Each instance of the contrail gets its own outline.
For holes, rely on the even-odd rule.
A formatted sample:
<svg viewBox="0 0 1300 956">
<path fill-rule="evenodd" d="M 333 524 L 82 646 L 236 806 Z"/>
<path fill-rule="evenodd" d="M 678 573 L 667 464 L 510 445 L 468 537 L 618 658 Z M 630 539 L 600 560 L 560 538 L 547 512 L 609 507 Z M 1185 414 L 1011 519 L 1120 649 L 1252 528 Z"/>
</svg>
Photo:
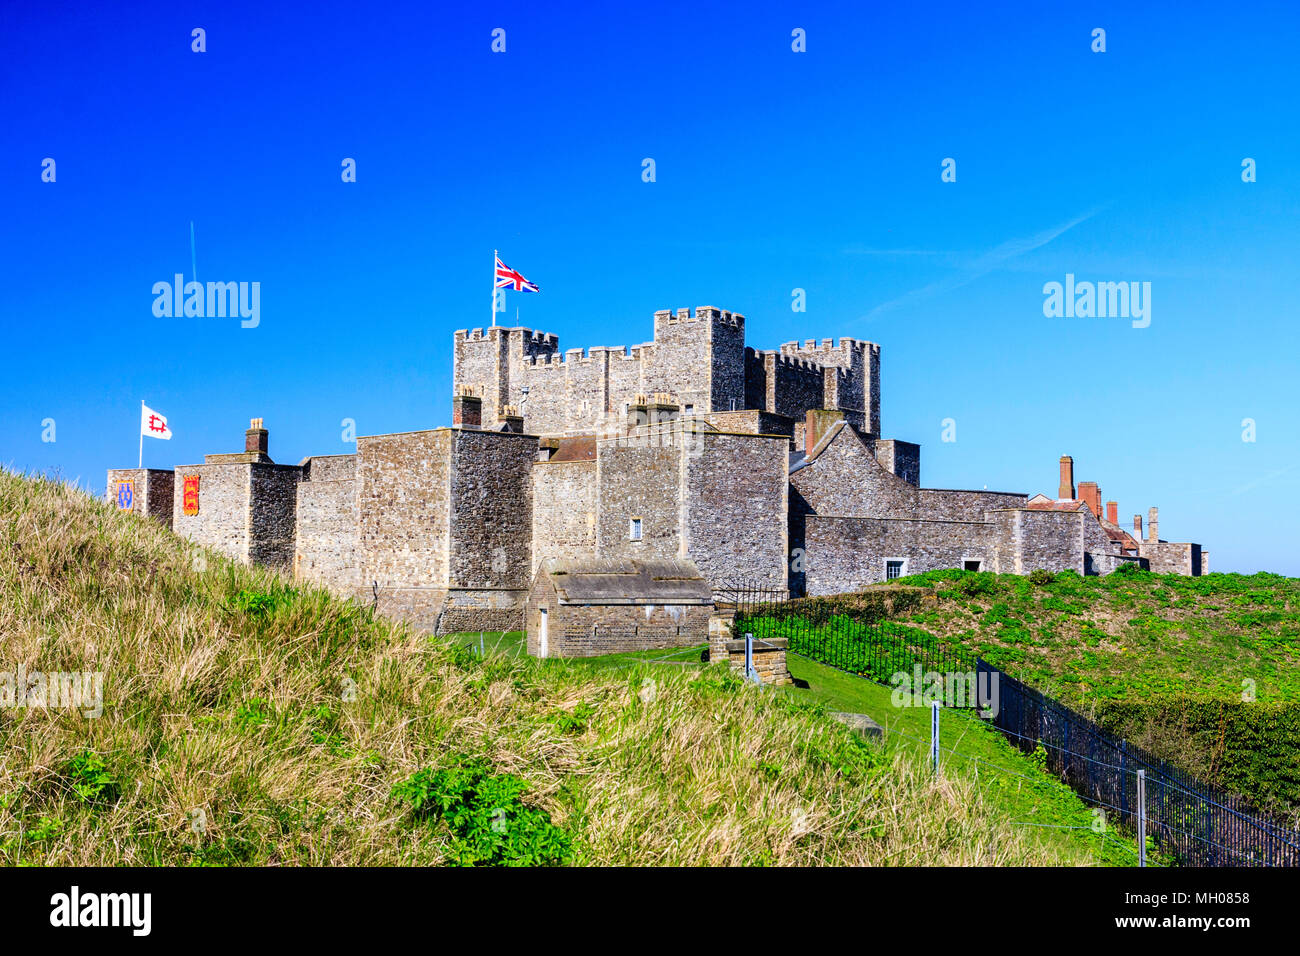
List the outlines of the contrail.
<svg viewBox="0 0 1300 956">
<path fill-rule="evenodd" d="M 1105 206 L 1100 206 L 1058 225 L 1026 238 L 1008 240 L 979 256 L 959 273 L 907 293 L 873 308 L 862 320 L 869 320 L 880 314 L 917 300 L 950 291 L 970 283 L 994 271 L 1005 262 L 1044 246 L 1079 224 L 1095 216 Z"/>
</svg>

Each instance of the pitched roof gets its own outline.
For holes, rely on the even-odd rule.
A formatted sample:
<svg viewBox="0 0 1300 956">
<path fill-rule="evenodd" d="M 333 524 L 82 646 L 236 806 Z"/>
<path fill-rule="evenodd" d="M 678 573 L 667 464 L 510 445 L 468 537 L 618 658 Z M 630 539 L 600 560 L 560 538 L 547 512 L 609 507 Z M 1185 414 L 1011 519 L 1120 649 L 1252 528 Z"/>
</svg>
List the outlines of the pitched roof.
<svg viewBox="0 0 1300 956">
<path fill-rule="evenodd" d="M 1075 512 L 1088 506 L 1084 501 L 1077 499 L 1049 500 L 1044 501 L 1031 499 L 1024 506 L 1025 510 L 1048 511 Z"/>
<path fill-rule="evenodd" d="M 671 605 L 705 605 L 713 603 L 711 587 L 692 561 L 681 559 L 550 559 L 542 565 L 539 574 L 547 574 L 555 587 L 559 604 L 630 605 L 664 604 Z"/>
<path fill-rule="evenodd" d="M 577 461 L 594 461 L 596 457 L 596 436 L 567 437 L 558 439 L 556 449 L 548 461 L 554 462 Z"/>
</svg>

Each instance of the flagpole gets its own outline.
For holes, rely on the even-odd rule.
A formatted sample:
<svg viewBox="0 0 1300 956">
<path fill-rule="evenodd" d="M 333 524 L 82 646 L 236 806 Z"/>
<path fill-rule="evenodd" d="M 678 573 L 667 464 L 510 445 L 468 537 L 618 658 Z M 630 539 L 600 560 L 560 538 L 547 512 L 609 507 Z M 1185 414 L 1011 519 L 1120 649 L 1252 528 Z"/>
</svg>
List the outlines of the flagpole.
<svg viewBox="0 0 1300 956">
<path fill-rule="evenodd" d="M 141 428 L 139 440 L 139 451 L 138 468 L 142 469 L 143 430 L 142 428 Z M 145 404 L 144 400 L 141 400 L 141 423 L 143 420 Z"/>
<path fill-rule="evenodd" d="M 495 289 L 496 271 L 495 264 L 500 251 L 495 249 L 494 250 L 493 280 L 492 297 L 492 309 L 491 326 L 495 327 L 496 323 L 495 294 Z"/>
</svg>

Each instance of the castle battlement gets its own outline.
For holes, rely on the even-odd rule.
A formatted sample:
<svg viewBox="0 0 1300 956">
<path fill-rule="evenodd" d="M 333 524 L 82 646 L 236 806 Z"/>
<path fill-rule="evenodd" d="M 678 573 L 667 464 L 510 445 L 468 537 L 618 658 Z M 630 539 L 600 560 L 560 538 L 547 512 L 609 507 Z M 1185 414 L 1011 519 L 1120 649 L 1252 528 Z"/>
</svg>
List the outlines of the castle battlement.
<svg viewBox="0 0 1300 956">
<path fill-rule="evenodd" d="M 453 383 L 473 386 L 482 398 L 482 423 L 486 429 L 502 423 L 505 405 L 517 407 L 528 433 L 568 436 L 595 433 L 611 419 L 623 415 L 638 395 L 673 394 L 685 413 L 694 415 L 750 409 L 799 419 L 811 408 L 839 409 L 854 424 L 872 425 L 879 422 L 878 399 L 879 346 L 852 338 L 787 343 L 778 350 L 758 352 L 745 346 L 744 315 L 709 305 L 654 312 L 652 341 L 630 346 L 598 346 L 560 350 L 558 336 L 521 327 L 460 330 L 455 333 Z"/>
<path fill-rule="evenodd" d="M 678 308 L 674 316 L 673 310 L 657 310 L 654 314 L 656 325 L 662 323 L 673 324 L 681 322 L 693 322 L 701 320 L 711 320 L 737 328 L 743 328 L 745 316 L 739 313 L 734 313 L 711 306 L 697 306 L 693 311 L 688 308 Z"/>
<path fill-rule="evenodd" d="M 559 341 L 558 335 L 537 331 L 523 327 L 508 327 L 499 326 L 486 329 L 480 327 L 476 328 L 456 330 L 453 334 L 454 342 L 488 341 L 502 334 L 515 333 L 524 333 L 521 338 L 524 343 L 540 347 L 544 349 L 558 349 Z"/>
</svg>

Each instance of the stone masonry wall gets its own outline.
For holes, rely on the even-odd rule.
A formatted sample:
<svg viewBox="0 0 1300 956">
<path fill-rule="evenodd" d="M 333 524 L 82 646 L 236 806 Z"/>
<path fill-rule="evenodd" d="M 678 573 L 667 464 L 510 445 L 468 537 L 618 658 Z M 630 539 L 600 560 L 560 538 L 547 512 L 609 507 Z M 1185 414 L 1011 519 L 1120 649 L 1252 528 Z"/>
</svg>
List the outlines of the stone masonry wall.
<svg viewBox="0 0 1300 956">
<path fill-rule="evenodd" d="M 358 516 L 356 500 L 355 455 L 313 457 L 304 466 L 305 480 L 297 485 L 297 530 L 295 560 L 295 577 L 324 586 L 346 596 L 352 596 L 361 585 L 357 548 Z"/>
<path fill-rule="evenodd" d="M 532 576 L 531 545 L 533 492 L 532 469 L 538 454 L 537 438 L 531 435 L 454 429 L 451 446 L 450 517 L 447 586 L 458 588 L 502 588 L 522 591 L 528 588 Z"/>
<path fill-rule="evenodd" d="M 596 552 L 596 461 L 564 461 L 560 462 L 538 462 L 533 466 L 534 502 L 532 532 L 533 550 L 532 571 L 535 571 L 546 558 L 592 558 Z"/>
<path fill-rule="evenodd" d="M 920 486 L 920 445 L 899 440 L 889 440 L 877 439 L 874 443 L 874 450 L 877 459 L 886 470 L 915 486 Z"/>
<path fill-rule="evenodd" d="M 136 514 L 153 518 L 168 527 L 172 527 L 174 472 L 170 470 L 137 468 L 133 469 L 109 469 L 107 473 L 107 483 L 106 498 L 111 503 L 117 506 L 117 482 L 128 481 L 133 483 L 133 493 L 129 510 Z"/>
<path fill-rule="evenodd" d="M 727 581 L 740 579 L 783 589 L 787 587 L 788 523 L 788 477 L 789 443 L 785 438 L 703 432 L 697 435 L 701 452 L 685 456 L 686 553 L 715 589 Z"/>
<path fill-rule="evenodd" d="M 525 612 L 528 654 L 539 656 L 540 607 L 548 610 L 548 657 L 587 657 L 607 654 L 704 645 L 708 640 L 711 605 L 559 605 L 554 588 L 544 574 L 531 590 Z"/>
<path fill-rule="evenodd" d="M 181 466 L 174 471 L 173 512 L 172 526 L 176 533 L 243 563 L 248 563 L 250 547 L 250 501 L 251 463 L 227 463 Z M 199 510 L 197 515 L 184 515 L 183 510 L 184 478 L 192 475 L 199 476 Z"/>
<path fill-rule="evenodd" d="M 1085 574 L 1082 515 L 1078 512 L 1011 510 L 994 512 L 994 520 L 1002 526 L 995 536 L 998 543 L 997 570 L 1003 573 L 1027 574 L 1041 568 L 1050 571 L 1073 570 L 1080 574 Z"/>
<path fill-rule="evenodd" d="M 659 435 L 600 440 L 597 445 L 597 495 L 596 546 L 598 555 L 613 557 L 682 557 L 682 514 L 680 494 L 683 450 L 672 432 Z M 642 518 L 642 540 L 630 540 L 629 523 L 632 517 Z"/>
<path fill-rule="evenodd" d="M 249 558 L 252 562 L 284 570 L 290 570 L 294 559 L 296 526 L 297 487 L 301 479 L 300 466 L 255 463 L 250 466 L 250 517 Z"/>
<path fill-rule="evenodd" d="M 449 513 L 452 429 L 432 430 L 357 438 L 356 479 L 357 484 L 359 593 L 364 599 L 371 600 L 373 586 L 380 590 L 376 610 L 431 627 L 442 607 L 448 583 Z"/>
<path fill-rule="evenodd" d="M 812 597 L 857 590 L 886 580 L 886 560 L 905 559 L 904 574 L 913 574 L 931 570 L 962 567 L 965 560 L 980 560 L 984 568 L 991 570 L 990 563 L 993 525 L 983 522 L 822 516 L 810 515 L 806 520 L 807 562 L 805 576 L 806 593 Z"/>
</svg>

